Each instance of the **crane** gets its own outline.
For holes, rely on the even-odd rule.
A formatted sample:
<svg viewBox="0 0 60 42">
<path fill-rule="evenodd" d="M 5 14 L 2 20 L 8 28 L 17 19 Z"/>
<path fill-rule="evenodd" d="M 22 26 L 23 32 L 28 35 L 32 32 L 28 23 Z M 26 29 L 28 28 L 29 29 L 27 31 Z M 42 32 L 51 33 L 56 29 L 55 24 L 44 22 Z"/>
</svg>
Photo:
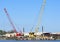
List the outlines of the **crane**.
<svg viewBox="0 0 60 42">
<path fill-rule="evenodd" d="M 11 25 L 14 30 L 14 31 L 16 34 L 16 36 L 19 36 L 23 34 L 17 32 L 16 28 L 13 23 L 5 7 L 4 10 L 9 21 Z"/>
<path fill-rule="evenodd" d="M 46 2 L 46 0 L 43 0 L 42 7 L 41 5 L 40 15 L 39 15 L 37 24 L 35 30 L 35 32 L 38 32 L 41 21 L 42 15 L 43 14 Z"/>
<path fill-rule="evenodd" d="M 11 25 L 14 30 L 14 32 L 17 32 L 15 27 L 12 21 L 11 20 L 11 19 L 5 7 L 4 10 L 9 21 Z"/>
</svg>

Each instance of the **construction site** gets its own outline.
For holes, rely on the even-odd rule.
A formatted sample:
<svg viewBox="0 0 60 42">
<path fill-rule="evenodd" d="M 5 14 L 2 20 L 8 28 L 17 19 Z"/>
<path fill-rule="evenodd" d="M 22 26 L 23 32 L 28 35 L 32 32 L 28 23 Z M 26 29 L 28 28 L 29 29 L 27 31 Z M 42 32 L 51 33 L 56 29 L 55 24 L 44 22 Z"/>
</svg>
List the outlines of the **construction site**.
<svg viewBox="0 0 60 42">
<path fill-rule="evenodd" d="M 6 14 L 7 18 L 9 21 L 12 27 L 14 32 L 12 33 L 7 33 L 4 35 L 0 36 L 1 39 L 1 37 L 4 38 L 6 40 L 12 39 L 15 40 L 60 40 L 60 33 L 54 33 L 48 32 L 44 32 L 44 27 L 42 25 L 42 31 L 40 33 L 39 30 L 40 24 L 42 16 L 43 12 L 44 14 L 44 9 L 46 4 L 46 0 L 43 0 L 43 1 L 42 5 L 40 9 L 40 13 L 37 24 L 35 28 L 35 32 L 30 31 L 32 32 L 27 32 L 26 34 L 25 29 L 26 28 L 21 28 L 24 29 L 20 32 L 17 31 L 16 28 L 13 23 L 7 10 L 9 9 L 4 8 L 5 16 Z"/>
</svg>

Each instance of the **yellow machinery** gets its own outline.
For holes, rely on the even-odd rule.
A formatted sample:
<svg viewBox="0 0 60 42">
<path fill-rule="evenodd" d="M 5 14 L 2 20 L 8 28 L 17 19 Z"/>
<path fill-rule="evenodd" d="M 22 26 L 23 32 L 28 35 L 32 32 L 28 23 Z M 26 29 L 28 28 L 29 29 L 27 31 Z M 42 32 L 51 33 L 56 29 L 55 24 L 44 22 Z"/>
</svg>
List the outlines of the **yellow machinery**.
<svg viewBox="0 0 60 42">
<path fill-rule="evenodd" d="M 34 32 L 30 32 L 29 35 L 29 37 L 34 38 L 35 37 Z"/>
</svg>

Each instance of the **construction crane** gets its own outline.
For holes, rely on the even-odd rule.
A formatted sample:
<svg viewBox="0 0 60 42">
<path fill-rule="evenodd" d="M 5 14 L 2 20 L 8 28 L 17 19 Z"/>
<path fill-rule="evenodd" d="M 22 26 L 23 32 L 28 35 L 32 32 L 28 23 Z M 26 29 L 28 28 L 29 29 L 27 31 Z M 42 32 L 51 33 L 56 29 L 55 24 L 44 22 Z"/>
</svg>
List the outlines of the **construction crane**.
<svg viewBox="0 0 60 42">
<path fill-rule="evenodd" d="M 11 25 L 14 30 L 14 32 L 17 32 L 15 27 L 12 21 L 11 20 L 9 15 L 5 7 L 4 10 L 9 21 Z"/>
<path fill-rule="evenodd" d="M 18 37 L 19 35 L 20 37 L 21 33 L 18 33 L 10 17 L 5 7 L 4 10 L 9 21 L 11 25 L 14 30 L 14 31 Z"/>
<path fill-rule="evenodd" d="M 43 14 L 46 2 L 46 0 L 43 0 L 43 3 L 41 7 L 40 14 L 38 18 L 38 20 L 35 30 L 35 32 L 38 32 L 39 28 L 39 27 L 41 23 L 42 14 Z"/>
</svg>

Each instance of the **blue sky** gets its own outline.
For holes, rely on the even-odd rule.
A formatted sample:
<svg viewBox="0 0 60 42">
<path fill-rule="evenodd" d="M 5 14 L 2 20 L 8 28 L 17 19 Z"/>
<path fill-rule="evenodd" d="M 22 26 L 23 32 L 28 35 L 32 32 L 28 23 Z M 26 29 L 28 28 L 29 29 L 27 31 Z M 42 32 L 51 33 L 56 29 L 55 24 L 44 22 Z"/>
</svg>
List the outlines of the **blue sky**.
<svg viewBox="0 0 60 42">
<path fill-rule="evenodd" d="M 30 32 L 30 29 L 33 27 L 32 31 L 33 30 L 34 32 L 38 19 L 38 15 L 39 17 L 40 10 L 43 0 L 0 0 L 0 29 L 8 31 L 13 29 L 5 13 L 3 9 L 6 8 L 11 18 L 11 19 L 13 22 L 15 26 L 17 31 L 22 30 L 23 26 L 24 27 L 26 32 Z M 44 30 L 46 32 L 60 32 L 60 0 L 46 0 L 46 4 L 43 15 L 42 14 L 41 24 L 40 22 L 40 27 L 39 31 L 41 32 L 41 28 L 43 24 Z"/>
</svg>

